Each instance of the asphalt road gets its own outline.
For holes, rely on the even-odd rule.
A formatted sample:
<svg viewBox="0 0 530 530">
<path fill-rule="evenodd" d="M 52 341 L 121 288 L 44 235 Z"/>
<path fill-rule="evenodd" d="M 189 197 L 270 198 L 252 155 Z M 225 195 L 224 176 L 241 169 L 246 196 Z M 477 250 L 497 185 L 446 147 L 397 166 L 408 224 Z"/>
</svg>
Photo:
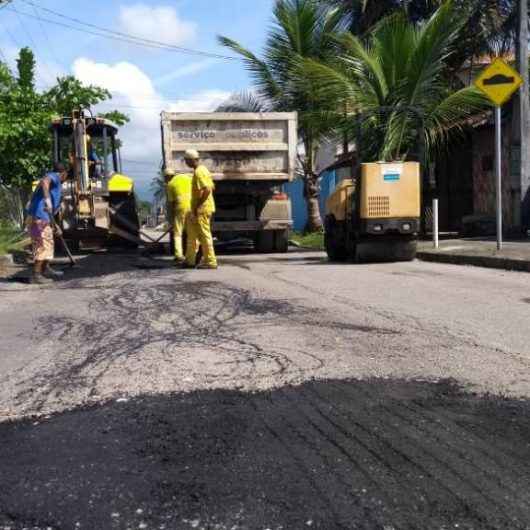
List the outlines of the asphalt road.
<svg viewBox="0 0 530 530">
<path fill-rule="evenodd" d="M 530 274 L 422 263 L 329 265 L 320 253 L 293 252 L 287 255 L 223 255 L 219 271 L 175 271 L 167 261 L 139 261 L 135 256 L 89 255 L 63 281 L 51 287 L 37 287 L 9 280 L 0 283 L 0 529 L 244 529 L 493 529 L 530 529 L 530 354 L 529 344 Z"/>
</svg>

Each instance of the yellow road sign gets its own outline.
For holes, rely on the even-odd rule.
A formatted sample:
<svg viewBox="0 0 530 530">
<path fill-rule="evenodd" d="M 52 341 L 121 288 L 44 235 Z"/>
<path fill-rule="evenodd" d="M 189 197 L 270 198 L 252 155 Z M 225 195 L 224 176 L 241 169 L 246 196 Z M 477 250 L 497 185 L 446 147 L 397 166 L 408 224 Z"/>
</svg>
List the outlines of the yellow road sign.
<svg viewBox="0 0 530 530">
<path fill-rule="evenodd" d="M 500 106 L 507 102 L 523 83 L 522 79 L 517 71 L 507 64 L 504 60 L 497 58 L 492 64 L 485 69 L 475 81 L 475 86 L 488 96 L 488 97 L 495 105 Z"/>
</svg>

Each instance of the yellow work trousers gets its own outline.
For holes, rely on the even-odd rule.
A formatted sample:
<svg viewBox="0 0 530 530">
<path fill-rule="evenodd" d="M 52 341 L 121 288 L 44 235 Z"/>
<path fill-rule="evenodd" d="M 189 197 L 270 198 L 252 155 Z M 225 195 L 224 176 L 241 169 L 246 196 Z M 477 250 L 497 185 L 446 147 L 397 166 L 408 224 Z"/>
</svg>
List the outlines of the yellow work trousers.
<svg viewBox="0 0 530 530">
<path fill-rule="evenodd" d="M 186 261 L 189 266 L 194 266 L 198 250 L 200 245 L 202 252 L 202 263 L 209 266 L 216 266 L 217 262 L 215 254 L 211 229 L 211 214 L 205 213 L 199 213 L 196 219 L 193 215 L 188 216 L 187 226 L 187 238 Z"/>
<path fill-rule="evenodd" d="M 180 259 L 184 259 L 183 242 L 183 238 L 184 232 L 186 228 L 187 219 L 189 212 L 188 210 L 183 210 L 181 211 L 176 211 L 173 222 L 173 232 L 174 252 L 175 258 Z"/>
</svg>

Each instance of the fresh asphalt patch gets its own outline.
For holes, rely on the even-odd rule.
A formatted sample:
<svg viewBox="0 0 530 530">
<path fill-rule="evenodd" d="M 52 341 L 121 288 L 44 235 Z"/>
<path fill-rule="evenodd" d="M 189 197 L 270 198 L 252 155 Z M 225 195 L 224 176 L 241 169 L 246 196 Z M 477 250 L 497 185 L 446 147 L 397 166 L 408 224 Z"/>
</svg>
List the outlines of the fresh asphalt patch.
<svg viewBox="0 0 530 530">
<path fill-rule="evenodd" d="M 419 529 L 517 530 L 530 528 L 530 401 L 467 394 L 449 382 L 434 383 L 376 379 L 365 381 L 314 381 L 263 392 L 247 393 L 228 390 L 210 390 L 123 399 L 42 418 L 0 423 L 0 530 L 134 529 L 350 529 Z"/>
</svg>

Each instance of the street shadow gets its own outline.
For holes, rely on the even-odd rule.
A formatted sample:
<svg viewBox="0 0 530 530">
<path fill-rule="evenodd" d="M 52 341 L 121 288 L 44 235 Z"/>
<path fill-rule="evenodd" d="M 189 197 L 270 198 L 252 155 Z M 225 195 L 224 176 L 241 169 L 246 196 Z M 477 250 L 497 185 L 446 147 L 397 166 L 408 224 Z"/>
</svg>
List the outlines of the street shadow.
<svg viewBox="0 0 530 530">
<path fill-rule="evenodd" d="M 166 270 L 172 270 L 179 274 L 186 271 L 176 268 L 173 260 L 168 251 L 164 252 L 150 252 L 145 249 L 129 250 L 117 249 L 103 250 L 89 250 L 73 256 L 77 264 L 72 267 L 67 257 L 59 252 L 52 267 L 64 273 L 64 277 L 54 285 L 46 288 L 60 288 L 66 286 L 64 282 L 109 276 L 113 274 L 128 273 L 135 271 Z M 297 256 L 283 255 L 260 254 L 250 246 L 242 244 L 234 246 L 226 245 L 220 245 L 216 252 L 220 258 L 220 265 L 228 264 L 233 265 L 260 263 L 267 261 L 288 262 L 304 262 L 311 263 L 317 261 L 326 262 L 323 258 L 311 256 L 303 256 L 304 252 L 296 249 L 290 252 L 296 252 Z M 31 267 L 30 263 L 24 266 L 19 263 L 19 268 L 12 274 L 5 277 L 0 277 L 0 290 L 2 285 L 17 284 L 31 284 Z"/>
<path fill-rule="evenodd" d="M 478 396 L 461 391 L 449 381 L 437 383 L 377 380 L 361 381 L 312 381 L 303 385 L 253 393 L 219 390 L 120 399 L 100 405 L 62 413 L 49 418 L 0 424 L 0 528 L 13 530 L 145 528 L 152 529 L 372 529 L 432 529 L 451 528 L 509 530 L 529 529 L 530 505 L 528 494 L 530 471 L 530 401 Z"/>
<path fill-rule="evenodd" d="M 62 272 L 64 276 L 53 285 L 47 288 L 61 288 L 71 281 L 103 277 L 115 274 L 126 273 L 142 270 L 171 269 L 175 270 L 174 264 L 170 257 L 154 254 L 148 255 L 138 251 L 125 251 L 94 251 L 74 256 L 75 265 L 71 266 L 68 259 L 59 255 L 53 264 L 54 269 Z M 0 279 L 0 285 L 19 284 L 30 284 L 32 272 L 30 264 L 21 267 L 9 276 Z"/>
</svg>

